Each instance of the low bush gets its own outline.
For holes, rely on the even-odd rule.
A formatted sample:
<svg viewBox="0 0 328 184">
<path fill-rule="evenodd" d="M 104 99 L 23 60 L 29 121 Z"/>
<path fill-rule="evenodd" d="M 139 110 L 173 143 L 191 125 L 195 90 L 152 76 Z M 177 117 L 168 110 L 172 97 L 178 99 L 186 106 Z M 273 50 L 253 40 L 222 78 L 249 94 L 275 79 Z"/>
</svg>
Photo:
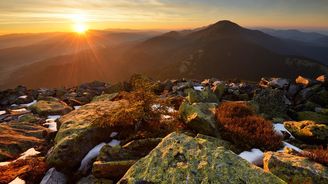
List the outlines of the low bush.
<svg viewBox="0 0 328 184">
<path fill-rule="evenodd" d="M 252 108 L 245 103 L 235 102 L 224 102 L 219 106 L 217 110 L 216 115 L 218 122 L 220 133 L 223 139 L 230 141 L 234 144 L 240 148 L 244 150 L 248 150 L 254 148 L 258 148 L 264 151 L 270 150 L 275 151 L 282 146 L 282 137 L 276 134 L 273 128 L 272 122 L 268 121 L 260 116 L 254 114 Z"/>
<path fill-rule="evenodd" d="M 314 161 L 322 164 L 328 166 L 328 148 L 325 149 L 322 147 L 315 149 L 309 149 L 305 151 L 304 150 L 301 154 L 304 156 L 309 158 Z"/>
<path fill-rule="evenodd" d="M 128 108 L 118 108 L 115 112 L 108 114 L 102 114 L 101 119 L 94 122 L 95 125 L 103 127 L 125 126 L 134 127 L 134 130 L 141 131 L 151 132 L 155 134 L 165 134 L 184 128 L 183 125 L 178 118 L 177 112 L 169 112 L 169 107 L 174 107 L 176 102 L 177 103 L 175 99 L 162 99 L 160 98 L 152 92 L 148 90 L 139 89 L 135 91 L 129 92 L 122 92 L 114 99 L 119 100 L 123 99 L 129 102 Z M 163 120 L 163 115 L 168 115 L 172 117 L 167 120 L 164 118 Z"/>
</svg>

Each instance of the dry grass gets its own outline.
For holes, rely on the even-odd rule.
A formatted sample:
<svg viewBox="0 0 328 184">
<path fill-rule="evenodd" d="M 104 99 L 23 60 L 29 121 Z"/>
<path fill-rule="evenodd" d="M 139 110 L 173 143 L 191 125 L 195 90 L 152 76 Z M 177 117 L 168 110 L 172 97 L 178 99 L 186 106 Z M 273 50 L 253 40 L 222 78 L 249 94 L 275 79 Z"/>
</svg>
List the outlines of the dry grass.
<svg viewBox="0 0 328 184">
<path fill-rule="evenodd" d="M 264 151 L 271 150 L 276 151 L 282 144 L 282 137 L 276 135 L 273 128 L 272 123 L 259 116 L 254 114 L 252 109 L 245 104 L 240 103 L 236 102 L 224 102 L 217 110 L 216 116 L 219 124 L 220 132 L 223 138 L 231 142 L 242 149 L 247 150 L 254 148 L 258 148 Z"/>
<path fill-rule="evenodd" d="M 301 154 L 304 156 L 309 158 L 314 161 L 322 164 L 328 166 L 328 148 L 325 149 L 322 147 L 315 149 L 310 149 L 302 152 Z"/>
<path fill-rule="evenodd" d="M 43 157 L 28 157 L 27 159 L 21 160 L 17 160 L 17 161 L 5 166 L 0 166 L 0 184 L 5 184 L 10 182 L 16 178 L 17 177 L 18 177 L 26 181 L 27 184 L 39 183 L 42 179 L 44 175 L 48 168 Z"/>
</svg>

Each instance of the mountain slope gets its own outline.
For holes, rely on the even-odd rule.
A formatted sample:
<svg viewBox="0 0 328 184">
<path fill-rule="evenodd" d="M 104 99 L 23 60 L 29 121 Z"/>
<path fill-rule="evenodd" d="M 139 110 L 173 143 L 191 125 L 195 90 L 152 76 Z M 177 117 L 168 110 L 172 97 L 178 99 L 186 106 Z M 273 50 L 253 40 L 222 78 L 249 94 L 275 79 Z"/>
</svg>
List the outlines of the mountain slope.
<svg viewBox="0 0 328 184">
<path fill-rule="evenodd" d="M 180 77 L 194 78 L 198 79 L 210 77 L 215 77 L 224 79 L 237 78 L 248 80 L 257 80 L 262 77 L 271 76 L 280 76 L 290 78 L 300 75 L 312 77 L 328 72 L 326 66 L 308 58 L 298 55 L 289 55 L 281 54 L 280 52 L 298 51 L 297 48 L 302 46 L 303 42 L 292 41 L 278 38 L 271 36 L 259 31 L 246 29 L 236 24 L 229 21 L 221 21 L 199 30 L 178 32 L 171 32 L 151 38 L 145 41 L 132 43 L 126 43 L 117 47 L 94 49 L 83 51 L 76 54 L 57 57 L 40 61 L 32 65 L 25 66 L 11 75 L 10 80 L 5 82 L 3 86 L 7 87 L 22 84 L 34 87 L 41 87 L 69 86 L 96 79 L 114 82 L 126 79 L 134 73 L 145 73 L 155 78 L 162 79 Z M 42 76 L 36 83 L 31 81 Z M 296 47 L 292 46 L 296 43 Z"/>
</svg>

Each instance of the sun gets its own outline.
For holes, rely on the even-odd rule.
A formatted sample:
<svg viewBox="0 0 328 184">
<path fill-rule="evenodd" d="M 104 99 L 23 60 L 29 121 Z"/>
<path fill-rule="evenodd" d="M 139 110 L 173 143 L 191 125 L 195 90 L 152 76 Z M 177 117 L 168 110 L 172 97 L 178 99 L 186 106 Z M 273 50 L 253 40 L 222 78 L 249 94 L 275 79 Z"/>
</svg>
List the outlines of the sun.
<svg viewBox="0 0 328 184">
<path fill-rule="evenodd" d="M 79 34 L 85 34 L 88 29 L 87 24 L 86 26 L 87 19 L 85 14 L 81 13 L 77 14 L 74 14 L 70 15 L 70 18 L 73 24 L 73 31 Z"/>
<path fill-rule="evenodd" d="M 74 30 L 76 33 L 83 34 L 88 30 L 85 24 L 80 23 L 76 23 L 74 26 Z"/>
</svg>

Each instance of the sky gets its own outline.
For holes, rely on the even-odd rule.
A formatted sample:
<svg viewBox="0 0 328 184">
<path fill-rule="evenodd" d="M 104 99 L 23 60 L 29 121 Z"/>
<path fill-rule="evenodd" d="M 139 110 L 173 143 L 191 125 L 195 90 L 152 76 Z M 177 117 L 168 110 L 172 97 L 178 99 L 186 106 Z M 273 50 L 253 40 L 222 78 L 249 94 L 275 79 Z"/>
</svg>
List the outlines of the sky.
<svg viewBox="0 0 328 184">
<path fill-rule="evenodd" d="M 267 27 L 265 28 L 288 29 L 315 30 L 328 31 L 328 0 L 196 0 L 87 0 L 0 0 L 0 34 L 31 32 L 76 31 L 77 27 L 91 29 L 115 29 L 119 28 L 126 29 L 153 29 L 170 30 L 187 29 L 199 27 L 214 23 L 220 20 L 230 20 L 246 27 L 252 28 Z"/>
</svg>

